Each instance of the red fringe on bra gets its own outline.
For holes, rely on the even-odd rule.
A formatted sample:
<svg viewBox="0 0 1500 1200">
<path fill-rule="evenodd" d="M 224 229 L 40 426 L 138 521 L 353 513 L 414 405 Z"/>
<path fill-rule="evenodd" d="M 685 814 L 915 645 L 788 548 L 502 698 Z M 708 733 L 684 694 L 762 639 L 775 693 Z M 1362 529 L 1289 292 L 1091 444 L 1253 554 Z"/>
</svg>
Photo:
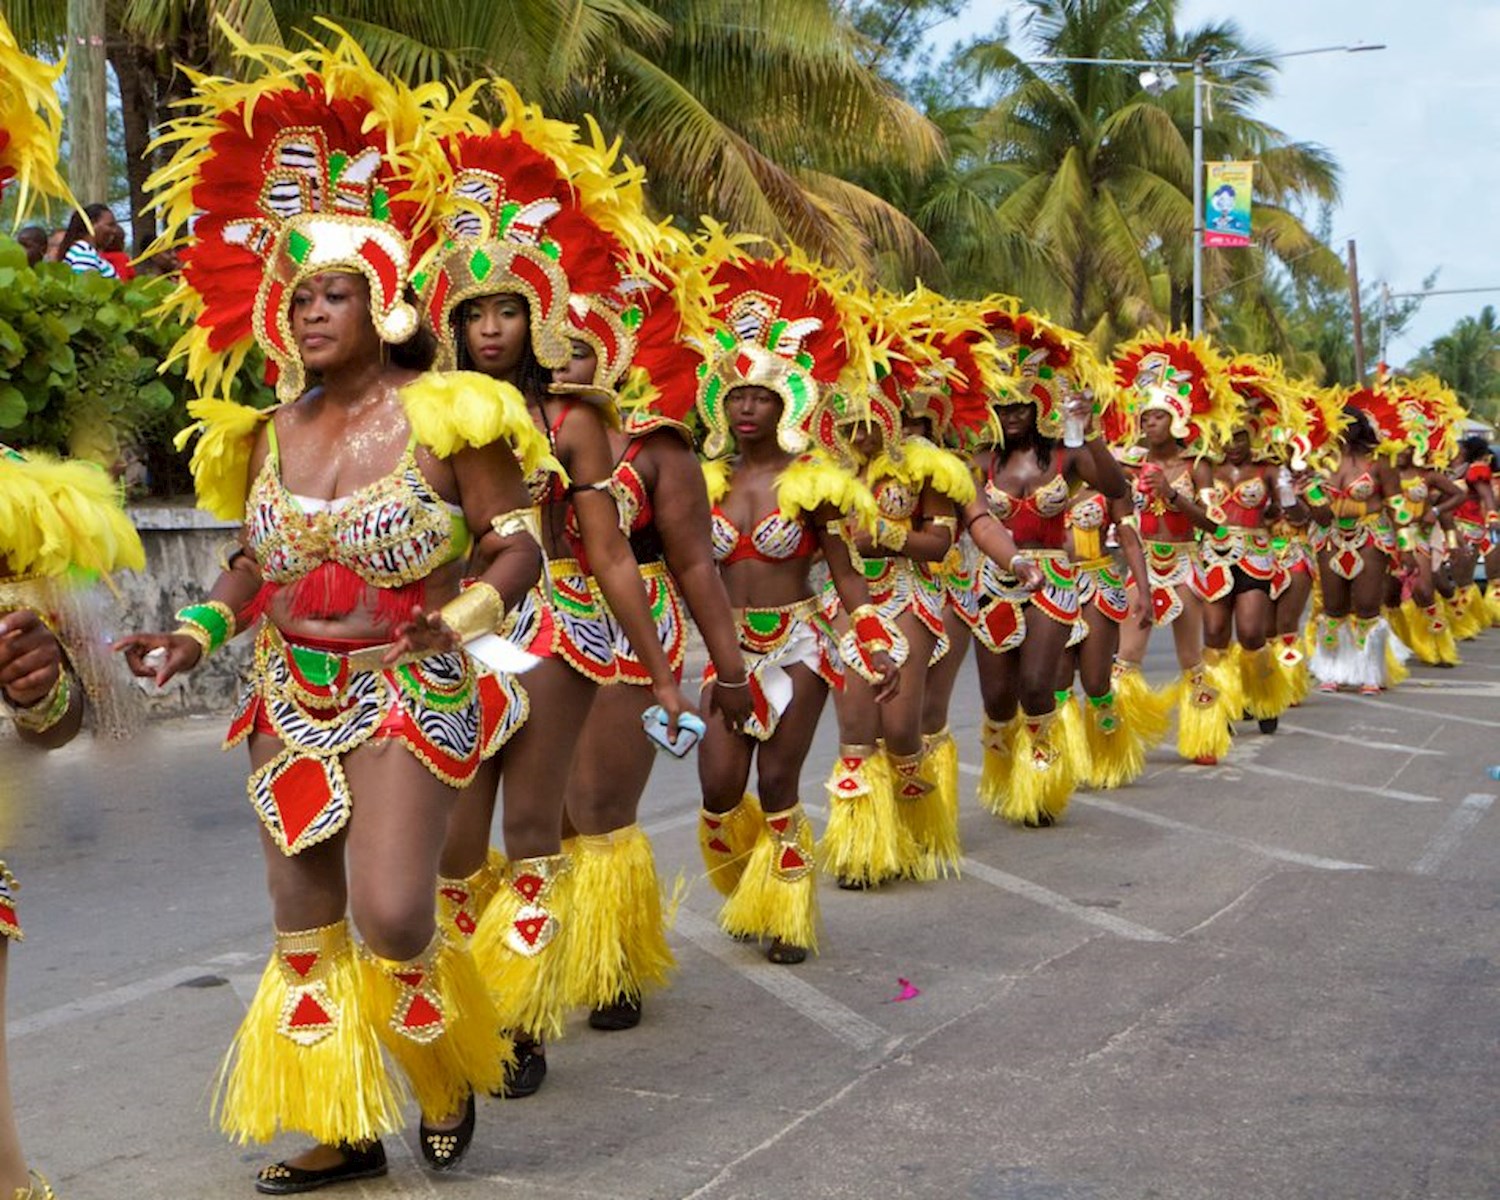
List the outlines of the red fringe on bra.
<svg viewBox="0 0 1500 1200">
<path fill-rule="evenodd" d="M 426 608 L 425 580 L 394 588 L 377 588 L 369 585 L 346 565 L 326 561 L 303 577 L 289 584 L 266 582 L 250 603 L 237 617 L 239 627 L 244 628 L 264 614 L 274 597 L 289 588 L 291 595 L 291 617 L 306 619 L 337 619 L 366 606 L 373 608 L 377 621 L 391 631 Z"/>
</svg>

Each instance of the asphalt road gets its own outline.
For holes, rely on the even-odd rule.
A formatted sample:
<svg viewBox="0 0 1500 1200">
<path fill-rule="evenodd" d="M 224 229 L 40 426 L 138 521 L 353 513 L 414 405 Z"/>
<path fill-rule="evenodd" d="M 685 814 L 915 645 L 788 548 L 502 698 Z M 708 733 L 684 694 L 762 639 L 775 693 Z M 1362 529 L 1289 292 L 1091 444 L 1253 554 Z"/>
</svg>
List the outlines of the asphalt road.
<svg viewBox="0 0 1500 1200">
<path fill-rule="evenodd" d="M 716 932 L 717 894 L 698 878 L 693 767 L 662 762 L 642 814 L 665 872 L 689 882 L 673 935 L 681 972 L 634 1032 L 598 1034 L 578 1020 L 550 1051 L 551 1076 L 536 1098 L 482 1104 L 478 1136 L 459 1172 L 438 1178 L 419 1167 L 413 1132 L 389 1141 L 391 1176 L 331 1195 L 518 1198 L 965 1197 L 980 1200 L 1096 1200 L 1155 1197 L 1489 1197 L 1499 1195 L 1500 843 L 1488 764 L 1500 761 L 1500 630 L 1464 647 L 1463 668 L 1419 671 L 1408 685 L 1379 699 L 1315 696 L 1268 738 L 1248 726 L 1221 767 L 1185 767 L 1163 748 L 1140 783 L 1110 795 L 1079 794 L 1062 827 L 1034 832 L 1007 828 L 973 802 L 978 715 L 971 669 L 954 719 L 966 763 L 963 878 L 855 895 L 823 885 L 824 954 L 798 968 L 777 967 Z M 219 754 L 220 722 L 183 721 L 112 752 L 86 743 L 0 771 L 0 843 L 21 879 L 26 942 L 11 953 L 10 1051 L 24 1143 L 66 1200 L 249 1197 L 254 1170 L 299 1145 L 230 1147 L 209 1123 L 208 1100 L 216 1069 L 269 949 L 269 923 L 242 753 Z M 821 818 L 821 782 L 836 740 L 830 712 L 810 761 L 804 796 Z M 898 1002 L 904 978 L 921 994 Z"/>
</svg>

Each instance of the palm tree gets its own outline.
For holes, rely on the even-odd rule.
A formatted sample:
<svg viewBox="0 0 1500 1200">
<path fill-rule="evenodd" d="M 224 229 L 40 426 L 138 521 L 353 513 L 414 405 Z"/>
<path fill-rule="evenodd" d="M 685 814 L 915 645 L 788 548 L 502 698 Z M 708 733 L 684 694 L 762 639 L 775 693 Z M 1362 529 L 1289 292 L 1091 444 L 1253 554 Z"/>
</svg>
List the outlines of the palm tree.
<svg viewBox="0 0 1500 1200">
<path fill-rule="evenodd" d="M 1494 307 L 1486 305 L 1478 316 L 1461 318 L 1448 333 L 1438 337 L 1418 355 L 1411 365 L 1410 370 L 1434 373 L 1457 392 L 1468 408 L 1493 420 L 1500 416 L 1500 331 Z"/>
<path fill-rule="evenodd" d="M 1174 0 L 1025 0 L 1015 39 L 981 44 L 970 51 L 967 62 L 1000 93 L 975 124 L 986 145 L 986 160 L 1004 181 L 993 214 L 1009 245 L 1025 248 L 1001 275 L 1034 281 L 1024 298 L 1090 336 L 1102 348 L 1144 323 L 1184 324 L 1190 297 L 1192 208 L 1191 96 L 1184 89 L 1154 98 L 1139 88 L 1133 71 L 1105 64 L 1044 62 L 1053 58 L 1187 60 L 1211 51 L 1222 57 L 1257 54 L 1228 22 L 1178 34 Z M 1300 199 L 1331 199 L 1337 195 L 1336 167 L 1324 150 L 1291 141 L 1250 114 L 1255 102 L 1268 92 L 1272 68 L 1261 61 L 1221 72 L 1205 146 L 1211 156 L 1258 159 L 1259 252 L 1295 273 L 1331 275 L 1342 269 L 1292 211 Z M 1215 253 L 1208 258 L 1204 291 L 1211 292 L 1258 263 Z M 1036 282 L 1035 253 L 1046 256 L 1048 277 Z"/>
<path fill-rule="evenodd" d="M 225 64 L 219 18 L 250 40 L 296 46 L 300 35 L 328 36 L 318 17 L 341 24 L 381 68 L 415 82 L 442 78 L 459 85 L 496 73 L 556 113 L 577 119 L 589 111 L 649 170 L 648 194 L 658 210 L 692 220 L 706 212 L 737 228 L 802 243 L 810 252 L 842 265 L 869 267 L 889 255 L 909 272 L 934 266 L 936 254 L 916 226 L 896 208 L 844 178 L 860 167 L 889 160 L 922 170 L 941 154 L 941 140 L 931 125 L 857 56 L 863 43 L 840 5 L 827 0 L 590 0 L 451 0 L 424 4 L 386 0 L 110 0 L 131 50 L 117 59 L 154 64 L 157 86 L 147 127 L 181 88 L 170 72 L 174 61 L 200 69 Z M 144 141 L 131 154 L 145 165 Z M 41 0 L 20 0 L 42 12 Z"/>
</svg>

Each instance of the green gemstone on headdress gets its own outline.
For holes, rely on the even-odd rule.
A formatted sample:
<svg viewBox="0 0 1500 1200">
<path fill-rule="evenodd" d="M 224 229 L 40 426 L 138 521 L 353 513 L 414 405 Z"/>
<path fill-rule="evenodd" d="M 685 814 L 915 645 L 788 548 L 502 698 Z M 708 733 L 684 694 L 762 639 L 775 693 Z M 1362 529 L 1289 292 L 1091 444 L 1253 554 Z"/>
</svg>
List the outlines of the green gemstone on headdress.
<svg viewBox="0 0 1500 1200">
<path fill-rule="evenodd" d="M 814 367 L 814 362 L 810 354 L 805 351 L 800 351 L 795 357 L 794 361 L 805 370 L 810 370 Z"/>
<path fill-rule="evenodd" d="M 387 191 L 383 188 L 377 187 L 372 191 L 371 202 L 371 214 L 375 219 L 383 221 L 390 219 L 389 197 Z"/>
<path fill-rule="evenodd" d="M 550 239 L 544 239 L 539 244 L 540 248 L 544 254 L 555 262 L 560 261 L 561 253 L 561 249 L 560 244 Z"/>
<path fill-rule="evenodd" d="M 498 215 L 497 236 L 503 236 L 512 221 L 520 210 L 521 206 L 513 201 L 508 201 L 500 207 Z"/>
<path fill-rule="evenodd" d="M 311 240 L 298 230 L 293 229 L 288 236 L 288 251 L 293 259 L 300 264 L 305 261 L 312 248 Z"/>
<path fill-rule="evenodd" d="M 468 265 L 471 274 L 477 280 L 487 279 L 493 267 L 493 261 L 483 249 L 477 249 L 470 256 Z"/>
<path fill-rule="evenodd" d="M 633 305 L 621 311 L 620 318 L 622 326 L 629 331 L 635 332 L 641 326 L 643 319 L 643 313 L 639 306 Z"/>
<path fill-rule="evenodd" d="M 785 319 L 779 319 L 772 322 L 767 331 L 766 344 L 768 348 L 774 349 L 777 345 L 788 324 Z"/>
<path fill-rule="evenodd" d="M 1178 394 L 1185 397 L 1190 395 L 1191 391 L 1191 384 L 1184 384 L 1177 387 Z"/>
<path fill-rule="evenodd" d="M 1043 365 L 1037 372 L 1038 378 L 1045 380 L 1049 380 L 1053 378 L 1054 374 L 1054 370 L 1049 366 Z"/>
<path fill-rule="evenodd" d="M 806 377 L 799 372 L 789 372 L 786 378 L 787 389 L 791 392 L 797 403 L 798 411 L 807 403 L 809 391 Z"/>
<path fill-rule="evenodd" d="M 426 272 L 422 271 L 413 274 L 411 278 L 411 284 L 414 290 L 420 294 L 425 289 L 428 276 Z"/>
<path fill-rule="evenodd" d="M 732 350 L 737 346 L 738 342 L 735 336 L 728 330 L 721 327 L 715 329 L 714 336 L 722 348 L 726 350 Z"/>
<path fill-rule="evenodd" d="M 329 154 L 329 178 L 331 183 L 337 183 L 348 161 L 348 157 L 344 152 L 335 151 Z"/>
</svg>

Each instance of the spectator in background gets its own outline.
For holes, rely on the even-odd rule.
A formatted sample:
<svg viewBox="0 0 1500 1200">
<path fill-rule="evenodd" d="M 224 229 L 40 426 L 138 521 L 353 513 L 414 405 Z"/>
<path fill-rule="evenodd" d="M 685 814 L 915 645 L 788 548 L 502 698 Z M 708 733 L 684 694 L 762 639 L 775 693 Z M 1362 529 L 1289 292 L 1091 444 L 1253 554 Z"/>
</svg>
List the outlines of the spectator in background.
<svg viewBox="0 0 1500 1200">
<path fill-rule="evenodd" d="M 62 261 L 62 246 L 66 231 L 63 227 L 52 231 L 48 236 L 44 261 L 55 263 Z"/>
<path fill-rule="evenodd" d="M 137 272 L 125 247 L 125 236 L 124 229 L 112 215 L 106 227 L 102 229 L 96 225 L 95 236 L 96 248 L 103 259 L 114 267 L 117 277 L 123 281 L 130 281 L 136 277 Z"/>
<path fill-rule="evenodd" d="M 16 235 L 15 240 L 25 250 L 29 266 L 34 267 L 43 259 L 48 247 L 49 236 L 47 230 L 40 226 L 32 225 L 22 228 Z"/>
<path fill-rule="evenodd" d="M 61 248 L 61 261 L 67 263 L 74 273 L 96 272 L 107 278 L 118 278 L 118 273 L 113 265 L 100 254 L 99 247 L 109 245 L 113 235 L 112 230 L 119 231 L 118 223 L 109 207 L 100 203 L 86 205 L 82 213 L 75 212 L 70 220 L 64 235 Z"/>
</svg>

